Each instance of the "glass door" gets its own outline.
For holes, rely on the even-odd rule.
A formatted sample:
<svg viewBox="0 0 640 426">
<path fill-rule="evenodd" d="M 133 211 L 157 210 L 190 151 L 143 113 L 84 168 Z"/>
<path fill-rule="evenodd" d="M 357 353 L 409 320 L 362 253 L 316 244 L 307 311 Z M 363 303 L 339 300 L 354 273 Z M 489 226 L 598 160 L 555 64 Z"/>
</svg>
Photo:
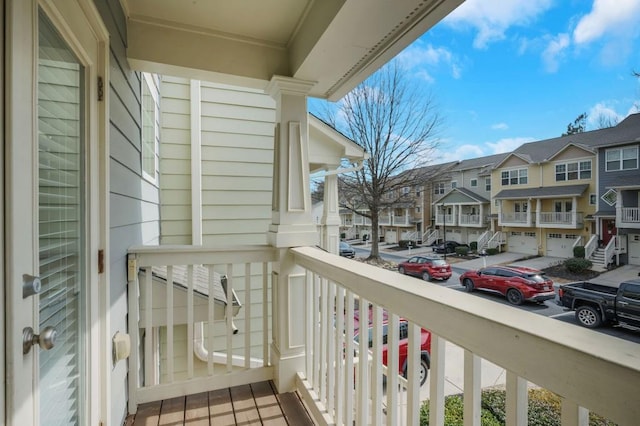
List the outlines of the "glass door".
<svg viewBox="0 0 640 426">
<path fill-rule="evenodd" d="M 48 425 L 78 425 L 83 423 L 85 407 L 85 364 L 86 342 L 85 317 L 86 305 L 85 204 L 84 67 L 44 13 L 40 9 L 38 27 L 37 105 L 38 173 L 38 258 L 41 289 L 39 296 L 39 328 L 41 332 L 49 327 L 56 330 L 56 342 L 52 349 L 39 352 L 39 386 L 40 418 Z"/>
</svg>

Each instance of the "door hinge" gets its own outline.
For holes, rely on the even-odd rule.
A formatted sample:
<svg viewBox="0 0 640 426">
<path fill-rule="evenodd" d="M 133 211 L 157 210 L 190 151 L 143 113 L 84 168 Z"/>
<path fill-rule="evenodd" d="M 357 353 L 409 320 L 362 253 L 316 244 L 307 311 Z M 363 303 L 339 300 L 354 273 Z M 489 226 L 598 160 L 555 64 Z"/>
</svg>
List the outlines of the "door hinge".
<svg viewBox="0 0 640 426">
<path fill-rule="evenodd" d="M 98 91 L 97 96 L 98 94 L 98 101 L 103 101 L 104 95 L 104 82 L 102 77 L 100 76 L 98 76 L 97 87 Z"/>
<path fill-rule="evenodd" d="M 98 273 L 100 274 L 104 272 L 104 249 L 100 249 L 98 252 Z"/>
</svg>

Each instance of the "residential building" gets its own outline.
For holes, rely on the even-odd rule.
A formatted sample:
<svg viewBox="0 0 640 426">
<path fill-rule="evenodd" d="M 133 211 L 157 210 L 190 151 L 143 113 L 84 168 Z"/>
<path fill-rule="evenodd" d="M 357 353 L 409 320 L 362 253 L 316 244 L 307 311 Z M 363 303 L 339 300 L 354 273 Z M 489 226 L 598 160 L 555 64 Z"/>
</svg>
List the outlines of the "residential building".
<svg viewBox="0 0 640 426">
<path fill-rule="evenodd" d="M 129 414 L 157 411 L 158 418 L 205 401 L 206 415 L 219 394 L 247 394 L 256 413 L 262 381 L 279 393 L 298 392 L 317 424 L 381 423 L 383 417 L 418 424 L 417 357 L 408 356 L 406 391 L 382 393 L 382 339 L 372 338 L 371 360 L 365 338 L 356 347 L 347 332 L 354 331 L 354 299 L 372 304 L 373 337 L 381 335 L 383 305 L 393 325 L 400 316 L 408 320 L 409 347 L 417 346 L 421 327 L 432 331 L 430 378 L 433 423 L 444 424 L 444 348 L 447 339 L 466 349 L 465 406 L 479 419 L 481 358 L 507 368 L 507 422 L 515 424 L 526 415 L 526 385 L 529 381 L 562 395 L 563 423 L 576 425 L 587 407 L 620 424 L 633 424 L 640 416 L 636 387 L 640 379 L 640 362 L 631 343 L 600 336 L 597 343 L 587 329 L 575 337 L 573 326 L 525 312 L 515 317 L 511 309 L 445 289 L 414 285 L 414 279 L 345 258 L 316 247 L 320 239 L 311 215 L 310 173 L 323 165 L 328 181 L 337 176 L 312 154 L 313 125 L 307 111 L 307 97 L 337 100 L 457 7 L 462 1 L 408 2 L 368 1 L 177 2 L 169 0 L 1 0 L 0 14 L 3 24 L 0 123 L 3 135 L 2 188 L 2 272 L 6 288 L 0 294 L 4 315 L 0 318 L 2 394 L 1 417 L 6 425 L 68 424 L 121 425 Z M 337 246 L 338 214 L 336 196 L 325 197 L 326 225 L 322 239 L 328 248 Z M 262 90 L 273 99 L 272 106 L 247 113 L 246 100 Z M 389 332 L 388 354 L 397 357 L 397 332 Z M 387 390 L 401 385 L 397 374 L 388 375 Z M 319 148 L 342 153 L 349 147 L 340 143 Z M 154 275 L 159 267 L 167 272 L 162 285 Z M 193 102 L 212 94 L 216 102 Z M 203 210 L 185 209 L 187 199 Z M 541 352 L 555 362 L 541 364 Z M 237 309 L 246 320 L 235 324 Z M 284 400 L 268 399 L 273 409 Z M 180 145 L 188 134 L 189 149 Z M 236 181 L 243 190 L 230 191 Z"/>
<path fill-rule="evenodd" d="M 611 263 L 640 264 L 640 218 L 638 214 L 640 205 L 639 147 L 640 143 L 640 113 L 630 115 L 613 128 L 607 130 L 607 138 L 597 145 L 597 191 L 590 195 L 597 206 L 597 210 L 594 215 L 596 240 L 588 248 L 589 254 L 599 258 L 595 259 L 605 264 Z M 598 256 L 598 248 L 603 252 Z"/>
<path fill-rule="evenodd" d="M 435 217 L 435 225 L 439 231 L 442 239 L 470 244 L 474 242 L 478 244 L 479 251 L 492 238 L 497 228 L 491 221 L 491 173 L 493 166 L 503 160 L 507 154 L 498 154 L 494 155 L 460 161 L 454 166 L 448 169 L 447 177 L 448 183 L 443 179 L 437 183 L 436 189 L 439 197 L 434 203 Z M 451 188 L 443 194 L 441 193 L 445 187 Z"/>
<path fill-rule="evenodd" d="M 495 189 L 493 207 L 498 217 L 498 224 L 506 236 L 508 250 L 530 255 L 546 255 L 560 257 L 573 257 L 573 249 L 577 246 L 592 245 L 602 221 L 597 222 L 595 218 L 599 177 L 602 174 L 596 172 L 598 166 L 597 147 L 619 140 L 620 128 L 613 127 L 524 144 L 510 154 L 496 166 L 492 174 L 492 185 Z"/>
</svg>

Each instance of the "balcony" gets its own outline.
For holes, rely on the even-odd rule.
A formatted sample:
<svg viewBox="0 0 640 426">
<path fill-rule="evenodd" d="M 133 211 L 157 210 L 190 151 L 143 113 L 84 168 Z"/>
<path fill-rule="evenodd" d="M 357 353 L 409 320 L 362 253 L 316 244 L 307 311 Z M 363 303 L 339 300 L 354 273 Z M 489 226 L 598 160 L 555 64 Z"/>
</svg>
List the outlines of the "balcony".
<svg viewBox="0 0 640 426">
<path fill-rule="evenodd" d="M 625 228 L 629 228 L 640 229 L 640 208 L 636 207 L 622 207 L 618 209 L 618 215 L 617 219 L 618 227 Z"/>
<path fill-rule="evenodd" d="M 499 214 L 499 226 L 524 227 L 530 227 L 535 225 L 534 217 L 531 212 L 513 212 L 503 213 L 505 212 Z"/>
<path fill-rule="evenodd" d="M 550 228 L 579 229 L 583 227 L 583 214 L 579 212 L 539 212 L 538 225 L 543 228 L 545 227 Z"/>
<path fill-rule="evenodd" d="M 316 424 L 418 424 L 420 402 L 417 369 L 421 326 L 432 332 L 430 372 L 425 386 L 429 386 L 431 424 L 444 425 L 445 341 L 464 348 L 464 411 L 475 419 L 468 424 L 479 424 L 482 359 L 506 369 L 507 424 L 525 424 L 527 413 L 526 388 L 529 382 L 559 394 L 562 399 L 562 425 L 581 425 L 588 409 L 622 425 L 635 424 L 640 416 L 640 402 L 636 388 L 640 380 L 640 359 L 637 344 L 470 295 L 331 254 L 314 247 L 297 247 L 279 253 L 300 268 L 284 293 L 271 288 L 279 252 L 271 247 L 227 247 L 220 249 L 184 246 L 157 246 L 130 249 L 129 262 L 129 330 L 133 341 L 128 370 L 141 372 L 129 375 L 130 413 L 159 401 L 273 380 L 281 366 L 275 364 L 273 342 L 300 337 L 301 363 L 290 373 L 290 382 L 305 402 Z M 409 320 L 409 363 L 407 379 L 386 372 L 382 360 L 383 306 L 391 325 L 401 318 Z M 373 340 L 370 349 L 365 339 L 353 342 L 355 306 L 371 306 Z M 186 297 L 178 297 L 173 281 L 173 264 L 186 266 Z M 153 282 L 152 267 L 164 267 L 167 271 L 167 287 L 161 292 Z M 223 295 L 213 292 L 214 272 L 227 275 L 227 284 Z M 196 266 L 210 273 L 200 278 L 210 289 L 198 289 Z M 388 348 L 398 347 L 398 336 L 390 326 Z M 242 306 L 234 318 L 234 304 L 220 301 L 232 300 L 235 292 Z M 398 362 L 398 350 L 388 349 L 390 366 Z M 270 328 L 282 326 L 284 320 L 290 332 Z M 387 374 L 385 387 L 381 378 Z"/>
<path fill-rule="evenodd" d="M 410 224 L 409 221 L 410 223 L 408 216 L 404 215 L 405 216 L 400 215 L 398 216 L 394 216 L 393 219 L 393 225 L 406 226 Z"/>
<path fill-rule="evenodd" d="M 457 224 L 457 216 L 452 214 L 437 214 L 435 218 L 435 224 L 440 226 L 444 225 L 451 226 L 456 226 Z"/>
<path fill-rule="evenodd" d="M 378 224 L 381 226 L 390 226 L 391 224 L 391 217 L 392 216 L 388 215 L 381 214 L 380 216 L 379 214 Z"/>
</svg>

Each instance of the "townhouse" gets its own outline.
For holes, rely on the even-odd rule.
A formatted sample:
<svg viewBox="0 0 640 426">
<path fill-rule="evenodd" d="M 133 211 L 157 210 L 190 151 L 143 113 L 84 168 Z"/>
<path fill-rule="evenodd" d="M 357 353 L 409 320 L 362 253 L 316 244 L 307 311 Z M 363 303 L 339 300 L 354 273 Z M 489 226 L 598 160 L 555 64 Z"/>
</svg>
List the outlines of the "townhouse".
<svg viewBox="0 0 640 426">
<path fill-rule="evenodd" d="M 494 165 L 504 159 L 507 154 L 494 155 L 459 161 L 458 164 L 448 169 L 447 180 L 440 180 L 435 186 L 434 195 L 439 197 L 434 203 L 435 215 L 435 225 L 440 232 L 441 238 L 462 243 L 477 243 L 477 249 L 481 250 L 493 236 L 497 228 L 495 223 L 491 219 L 491 196 L 492 190 L 491 171 Z M 444 193 L 445 187 L 451 188 Z"/>
</svg>

